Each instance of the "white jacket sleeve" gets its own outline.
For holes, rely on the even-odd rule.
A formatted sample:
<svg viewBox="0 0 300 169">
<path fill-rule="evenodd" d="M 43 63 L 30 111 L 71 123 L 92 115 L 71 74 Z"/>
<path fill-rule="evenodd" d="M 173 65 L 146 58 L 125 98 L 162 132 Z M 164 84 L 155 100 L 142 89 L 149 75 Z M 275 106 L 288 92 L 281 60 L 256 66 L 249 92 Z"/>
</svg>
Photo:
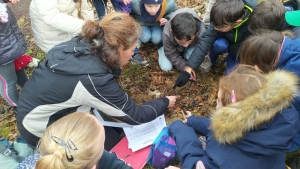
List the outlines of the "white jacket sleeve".
<svg viewBox="0 0 300 169">
<path fill-rule="evenodd" d="M 72 9 L 70 9 L 70 15 L 67 13 L 61 12 L 58 7 L 58 0 L 46 0 L 48 1 L 42 0 L 33 0 L 36 6 L 35 8 L 37 13 L 44 22 L 55 29 L 60 30 L 64 32 L 71 33 L 75 35 L 77 35 L 81 32 L 82 28 L 82 24 L 83 25 L 85 21 L 71 15 L 72 11 Z M 65 3 L 66 7 L 73 8 L 74 10 L 75 6 L 75 3 L 71 0 L 66 0 Z"/>
</svg>

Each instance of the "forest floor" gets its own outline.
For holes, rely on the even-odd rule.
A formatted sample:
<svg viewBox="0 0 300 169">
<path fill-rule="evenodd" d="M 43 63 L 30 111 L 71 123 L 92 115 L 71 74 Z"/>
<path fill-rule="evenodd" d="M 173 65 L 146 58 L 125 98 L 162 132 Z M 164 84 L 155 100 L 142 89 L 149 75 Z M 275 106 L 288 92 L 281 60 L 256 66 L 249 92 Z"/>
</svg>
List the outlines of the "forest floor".
<svg viewBox="0 0 300 169">
<path fill-rule="evenodd" d="M 210 113 L 215 109 L 217 96 L 219 78 L 223 75 L 225 68 L 224 64 L 217 65 L 209 73 L 202 73 L 196 70 L 197 80 L 188 82 L 184 87 L 174 89 L 172 88 L 180 72 L 174 69 L 168 72 L 162 72 L 159 67 L 158 62 L 158 54 L 156 45 L 149 43 L 144 43 L 140 48 L 139 52 L 151 64 L 147 67 L 143 67 L 130 63 L 127 64 L 123 69 L 119 82 L 125 92 L 129 94 L 132 99 L 138 104 L 163 96 L 169 96 L 174 95 L 178 96 L 176 104 L 173 108 L 169 108 L 165 114 L 167 125 L 177 119 L 183 119 L 181 111 L 191 111 L 195 116 L 208 117 Z M 29 7 L 31 0 L 21 0 L 20 3 L 13 5 L 9 5 L 18 21 L 18 24 L 22 32 L 27 43 L 27 49 L 26 53 L 31 56 L 42 60 L 45 58 L 46 54 L 35 45 L 30 24 Z M 4 137 L 13 140 L 19 134 L 16 125 L 16 119 L 11 107 L 6 103 L 4 99 L 0 96 L 0 137 Z M 178 7 L 181 8 L 188 7 L 193 8 L 199 15 L 202 20 L 203 18 L 208 0 L 177 0 Z M 26 70 L 29 76 L 29 78 L 33 70 L 34 69 L 28 68 Z M 299 152 L 295 152 L 289 155 L 299 154 Z M 148 166 L 145 168 L 152 168 Z"/>
</svg>

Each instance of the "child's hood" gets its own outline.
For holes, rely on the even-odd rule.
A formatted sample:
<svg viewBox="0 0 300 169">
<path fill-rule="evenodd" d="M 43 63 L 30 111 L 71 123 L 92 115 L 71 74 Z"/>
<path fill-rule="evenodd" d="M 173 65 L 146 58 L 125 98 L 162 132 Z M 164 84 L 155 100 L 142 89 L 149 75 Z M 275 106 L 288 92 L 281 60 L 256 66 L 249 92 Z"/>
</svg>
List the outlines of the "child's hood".
<svg viewBox="0 0 300 169">
<path fill-rule="evenodd" d="M 271 121 L 273 117 L 283 109 L 289 107 L 294 98 L 298 92 L 298 80 L 297 76 L 292 73 L 281 70 L 276 70 L 267 75 L 267 80 L 261 89 L 252 95 L 241 101 L 221 108 L 217 111 L 213 112 L 211 117 L 212 125 L 211 127 L 215 138 L 219 143 L 233 144 L 244 137 L 249 131 L 254 130 L 261 126 L 263 124 Z"/>
</svg>

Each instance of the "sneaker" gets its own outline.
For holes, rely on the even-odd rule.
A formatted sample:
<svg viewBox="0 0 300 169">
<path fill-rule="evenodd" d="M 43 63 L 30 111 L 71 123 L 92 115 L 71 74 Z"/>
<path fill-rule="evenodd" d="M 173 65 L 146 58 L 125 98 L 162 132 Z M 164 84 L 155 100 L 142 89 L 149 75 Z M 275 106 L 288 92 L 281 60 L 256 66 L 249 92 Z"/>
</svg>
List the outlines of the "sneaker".
<svg viewBox="0 0 300 169">
<path fill-rule="evenodd" d="M 131 62 L 132 60 L 133 62 L 142 66 L 148 66 L 149 65 L 148 61 L 144 60 L 144 59 L 141 55 L 137 53 L 138 54 L 136 54 L 131 58 Z"/>
<path fill-rule="evenodd" d="M 204 60 L 201 64 L 199 68 L 200 71 L 204 73 L 209 72 L 211 68 L 211 64 L 212 66 L 211 61 L 209 55 L 206 55 L 204 58 Z"/>
<path fill-rule="evenodd" d="M 204 163 L 200 160 L 198 161 L 197 161 L 195 169 L 205 169 Z"/>
<path fill-rule="evenodd" d="M 38 67 L 38 65 L 40 61 L 40 60 L 37 59 L 32 57 L 32 61 L 27 65 L 27 67 L 34 68 Z"/>
<path fill-rule="evenodd" d="M 199 140 L 201 143 L 203 149 L 205 150 L 206 148 L 206 136 L 201 136 L 200 135 Z"/>
</svg>

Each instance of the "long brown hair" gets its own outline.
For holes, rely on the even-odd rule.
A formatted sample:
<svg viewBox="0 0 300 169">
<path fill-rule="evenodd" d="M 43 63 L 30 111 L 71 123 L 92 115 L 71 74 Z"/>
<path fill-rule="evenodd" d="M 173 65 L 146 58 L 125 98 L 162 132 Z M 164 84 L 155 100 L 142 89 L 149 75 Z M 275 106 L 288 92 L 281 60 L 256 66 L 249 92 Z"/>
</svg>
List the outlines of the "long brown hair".
<svg viewBox="0 0 300 169">
<path fill-rule="evenodd" d="M 284 36 L 287 36 L 292 37 L 292 33 L 287 31 L 281 32 L 269 30 L 263 30 L 265 31 L 261 31 L 254 35 L 247 38 L 241 45 L 238 54 L 239 59 L 240 57 L 240 63 L 242 64 L 246 64 L 254 66 L 254 65 L 258 66 L 259 69 L 266 73 L 271 72 L 276 65 L 276 64 L 280 56 L 280 49 L 284 39 Z"/>
<path fill-rule="evenodd" d="M 264 75 L 261 73 L 256 71 L 254 67 L 252 66 L 240 64 L 227 76 L 225 76 L 220 79 L 219 86 L 219 90 L 221 90 L 221 100 L 220 100 L 223 106 L 227 106 L 227 105 L 232 103 L 232 91 L 234 91 L 234 94 L 237 102 L 243 100 L 247 97 L 258 91 L 266 80 Z"/>
<path fill-rule="evenodd" d="M 118 12 L 114 12 L 105 16 L 101 19 L 99 23 L 98 22 L 88 21 L 84 24 L 82 31 L 84 36 L 91 44 L 90 49 L 90 53 L 98 55 L 103 62 L 107 64 L 110 68 L 115 69 L 120 68 L 119 55 L 118 49 L 126 50 L 133 46 L 136 42 L 141 33 L 141 26 L 130 16 L 126 14 Z"/>
</svg>

